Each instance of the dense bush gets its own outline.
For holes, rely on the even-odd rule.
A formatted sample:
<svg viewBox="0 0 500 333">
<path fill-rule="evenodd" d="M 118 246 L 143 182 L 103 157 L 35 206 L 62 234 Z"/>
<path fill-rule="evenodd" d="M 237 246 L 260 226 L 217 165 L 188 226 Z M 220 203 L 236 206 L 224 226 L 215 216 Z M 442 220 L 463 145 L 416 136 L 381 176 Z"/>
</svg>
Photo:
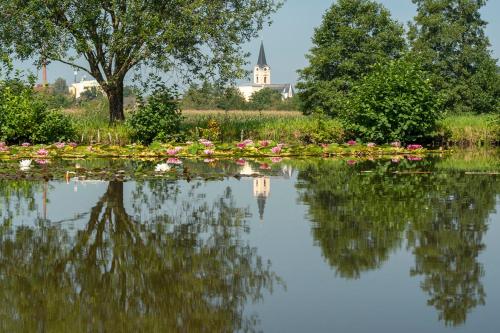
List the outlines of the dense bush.
<svg viewBox="0 0 500 333">
<path fill-rule="evenodd" d="M 132 139 L 145 144 L 149 144 L 154 141 L 168 141 L 178 139 L 180 133 L 182 116 L 176 94 L 171 90 L 163 86 L 158 86 L 153 93 L 148 99 L 146 103 L 139 97 L 139 106 L 137 110 L 131 114 L 127 122 L 132 132 Z"/>
<path fill-rule="evenodd" d="M 347 108 L 342 117 L 346 130 L 354 136 L 363 140 L 384 143 L 394 141 L 411 142 L 420 141 L 432 135 L 436 127 L 436 122 L 441 114 L 440 105 L 441 101 L 431 86 L 426 73 L 419 69 L 419 67 L 406 59 L 402 59 L 376 65 L 372 72 L 363 78 L 354 87 L 346 104 Z"/>
<path fill-rule="evenodd" d="M 0 140 L 12 143 L 20 143 L 24 142 L 39 143 L 48 143 L 73 139 L 75 131 L 69 118 L 55 110 L 50 110 L 45 102 L 34 91 L 31 85 L 25 83 L 18 79 L 8 79 L 0 82 Z"/>
</svg>

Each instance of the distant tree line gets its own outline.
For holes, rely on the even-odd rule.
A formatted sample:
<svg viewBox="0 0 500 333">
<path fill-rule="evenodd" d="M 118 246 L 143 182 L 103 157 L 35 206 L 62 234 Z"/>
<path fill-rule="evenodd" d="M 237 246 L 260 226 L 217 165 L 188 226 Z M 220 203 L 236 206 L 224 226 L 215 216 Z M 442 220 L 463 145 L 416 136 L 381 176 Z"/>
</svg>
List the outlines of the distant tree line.
<svg viewBox="0 0 500 333">
<path fill-rule="evenodd" d="M 283 99 L 281 94 L 277 91 L 267 88 L 265 88 L 253 94 L 248 102 L 236 87 L 222 87 L 216 84 L 205 81 L 200 84 L 191 84 L 182 96 L 182 109 L 209 110 L 219 109 L 225 110 L 299 110 L 298 97 Z"/>
</svg>

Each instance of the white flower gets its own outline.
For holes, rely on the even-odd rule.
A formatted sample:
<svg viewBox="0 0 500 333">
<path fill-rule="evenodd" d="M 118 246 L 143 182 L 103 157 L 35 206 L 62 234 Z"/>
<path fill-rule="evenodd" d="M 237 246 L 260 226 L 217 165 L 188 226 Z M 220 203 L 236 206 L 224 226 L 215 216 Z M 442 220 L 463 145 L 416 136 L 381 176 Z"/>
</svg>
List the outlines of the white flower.
<svg viewBox="0 0 500 333">
<path fill-rule="evenodd" d="M 22 160 L 19 162 L 20 166 L 20 170 L 22 171 L 26 171 L 30 169 L 32 162 L 32 160 Z"/>
<path fill-rule="evenodd" d="M 161 163 L 163 164 L 159 164 L 155 166 L 155 172 L 159 172 L 158 173 L 162 172 L 166 172 L 170 170 L 170 166 L 166 163 Z"/>
</svg>

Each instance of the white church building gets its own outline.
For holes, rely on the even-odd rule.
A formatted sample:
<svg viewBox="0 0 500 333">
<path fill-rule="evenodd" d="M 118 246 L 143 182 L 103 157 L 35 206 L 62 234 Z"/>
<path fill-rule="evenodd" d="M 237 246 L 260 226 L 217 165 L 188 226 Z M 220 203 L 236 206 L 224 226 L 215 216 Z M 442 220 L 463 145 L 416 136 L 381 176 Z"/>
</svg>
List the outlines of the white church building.
<svg viewBox="0 0 500 333">
<path fill-rule="evenodd" d="M 282 96 L 283 99 L 292 98 L 294 95 L 293 85 L 288 83 L 284 84 L 273 84 L 271 80 L 271 67 L 267 63 L 264 47 L 263 43 L 261 43 L 259 55 L 257 63 L 254 68 L 253 77 L 253 84 L 241 85 L 237 87 L 247 102 L 254 93 L 266 88 L 278 91 Z"/>
</svg>

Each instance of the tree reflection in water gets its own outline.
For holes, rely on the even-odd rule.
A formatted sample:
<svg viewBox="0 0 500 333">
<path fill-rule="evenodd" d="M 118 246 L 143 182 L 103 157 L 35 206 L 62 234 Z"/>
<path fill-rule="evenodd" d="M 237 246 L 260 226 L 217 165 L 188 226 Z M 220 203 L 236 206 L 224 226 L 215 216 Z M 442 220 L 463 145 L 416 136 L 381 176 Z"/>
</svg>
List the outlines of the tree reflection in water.
<svg viewBox="0 0 500 333">
<path fill-rule="evenodd" d="M 390 172 L 396 167 L 388 163 L 379 162 L 376 166 L 358 165 L 355 169 L 338 161 L 320 161 L 322 162 L 302 165 L 297 186 L 300 192 L 300 200 L 308 205 L 310 218 L 313 223 L 313 235 L 330 265 L 335 268 L 339 275 L 346 278 L 358 278 L 365 271 L 376 269 L 387 260 L 390 253 L 400 247 L 406 235 L 408 246 L 415 256 L 415 266 L 409 270 L 411 275 L 423 276 L 421 287 L 429 296 L 428 303 L 438 310 L 440 319 L 448 325 L 460 325 L 466 321 L 467 313 L 477 306 L 484 304 L 486 295 L 481 280 L 484 273 L 482 265 L 477 257 L 484 248 L 483 237 L 487 230 L 488 216 L 494 211 L 496 196 L 500 191 L 500 182 L 496 178 L 485 175 L 467 175 L 457 172 L 403 175 Z M 370 174 L 358 172 L 371 168 Z M 433 169 L 431 161 L 427 168 Z"/>
<path fill-rule="evenodd" d="M 210 332 L 253 331 L 258 324 L 258 317 L 244 315 L 244 306 L 247 302 L 259 300 L 265 290 L 272 290 L 273 284 L 280 281 L 265 261 L 256 253 L 256 249 L 243 242 L 240 235 L 244 230 L 247 211 L 236 207 L 229 189 L 212 204 L 195 205 L 193 198 L 178 202 L 178 214 L 163 211 L 145 222 L 128 214 L 124 204 L 124 183 L 110 182 L 106 191 L 90 211 L 85 229 L 74 234 L 48 221 L 40 220 L 36 228 L 18 227 L 13 234 L 3 228 L 0 246 L 0 296 L 3 304 L 0 308 L 0 330 L 5 331 L 66 331 L 70 330 L 99 332 L 110 331 L 205 331 Z M 176 186 L 166 182 L 137 183 L 133 196 L 154 209 L 177 196 Z"/>
</svg>

